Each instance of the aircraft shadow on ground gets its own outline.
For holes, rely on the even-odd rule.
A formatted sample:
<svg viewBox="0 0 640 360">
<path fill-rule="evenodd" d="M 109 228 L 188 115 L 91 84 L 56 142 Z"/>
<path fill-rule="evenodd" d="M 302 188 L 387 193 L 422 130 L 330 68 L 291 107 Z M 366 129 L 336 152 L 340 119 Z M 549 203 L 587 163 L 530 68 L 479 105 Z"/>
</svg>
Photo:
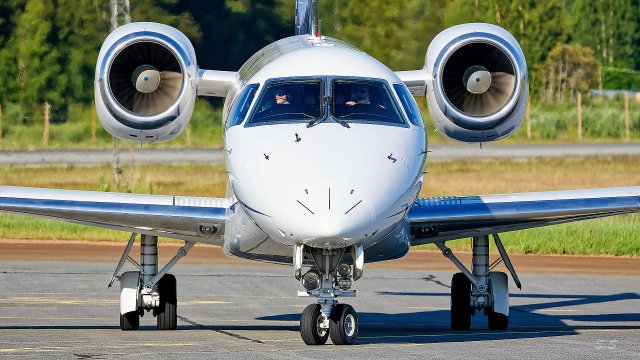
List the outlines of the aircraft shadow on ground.
<svg viewBox="0 0 640 360">
<path fill-rule="evenodd" d="M 575 335 L 579 330 L 592 329 L 640 329 L 640 313 L 629 313 L 576 315 L 562 311 L 552 314 L 537 312 L 547 309 L 560 309 L 570 306 L 611 303 L 628 300 L 640 300 L 640 293 L 620 293 L 607 295 L 563 294 L 512 294 L 512 298 L 550 299 L 550 301 L 513 306 L 511 308 L 509 329 L 505 331 L 492 331 L 488 329 L 486 317 L 480 311 L 473 317 L 471 331 L 452 331 L 449 326 L 450 311 L 446 310 L 438 310 L 402 313 L 386 313 L 358 312 L 360 323 L 358 340 L 359 344 L 376 343 L 433 343 L 536 338 Z M 404 296 L 449 297 L 449 293 L 415 292 L 377 292 L 382 296 Z M 282 314 L 258 318 L 258 320 L 283 321 L 299 322 L 300 314 Z M 585 324 L 570 324 L 566 322 L 585 322 Z M 393 299 L 389 304 L 397 304 L 397 299 Z M 635 323 L 635 325 L 622 324 L 616 325 L 616 323 Z"/>
<path fill-rule="evenodd" d="M 579 314 L 574 313 L 572 307 L 588 305 L 608 304 L 608 308 L 614 308 L 616 302 L 634 300 L 640 300 L 640 293 L 621 293 L 601 295 L 585 294 L 538 294 L 516 293 L 510 295 L 512 299 L 519 299 L 518 305 L 511 305 L 510 324 L 509 331 L 489 331 L 486 318 L 481 312 L 474 316 L 471 331 L 452 331 L 449 327 L 450 312 L 442 309 L 396 313 L 368 312 L 359 312 L 360 324 L 358 344 L 411 343 L 437 343 L 540 338 L 573 335 L 584 329 L 608 330 L 640 329 L 640 313 L 605 313 L 601 314 L 583 311 Z M 202 324 L 194 322 L 179 315 L 178 330 L 209 330 L 244 339 L 234 331 L 285 331 L 297 333 L 301 313 L 285 313 L 257 318 L 257 324 L 219 324 L 212 318 L 210 324 Z M 119 326 L 99 325 L 13 325 L 11 326 L 0 326 L 0 330 L 19 330 L 26 329 L 49 330 L 87 330 L 92 329 L 119 330 Z M 375 296 L 390 298 L 387 302 L 390 308 L 396 308 L 402 302 L 397 299 L 404 296 L 424 298 L 427 307 L 429 297 L 446 298 L 450 296 L 448 291 L 442 292 L 377 292 Z M 141 324 L 141 331 L 150 331 L 156 328 L 150 324 Z M 259 324 L 259 321 L 283 321 L 279 324 Z M 144 322 L 155 320 L 145 318 Z M 445 283 L 437 285 L 448 287 Z M 428 282 L 434 279 L 425 278 Z"/>
</svg>

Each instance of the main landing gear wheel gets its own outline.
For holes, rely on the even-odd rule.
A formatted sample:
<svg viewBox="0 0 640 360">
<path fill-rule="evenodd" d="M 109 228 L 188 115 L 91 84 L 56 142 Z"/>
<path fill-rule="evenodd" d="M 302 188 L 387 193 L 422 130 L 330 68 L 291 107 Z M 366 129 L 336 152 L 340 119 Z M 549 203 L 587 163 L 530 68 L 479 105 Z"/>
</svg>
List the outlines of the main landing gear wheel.
<svg viewBox="0 0 640 360">
<path fill-rule="evenodd" d="M 470 304 L 471 292 L 471 283 L 467 277 L 462 273 L 457 273 L 452 276 L 451 291 L 451 328 L 454 330 L 470 330 L 471 322 L 472 313 Z"/>
<path fill-rule="evenodd" d="M 300 331 L 303 341 L 308 345 L 321 345 L 325 344 L 329 336 L 329 330 L 323 327 L 325 320 L 324 316 L 321 311 L 321 306 L 318 304 L 311 304 L 306 307 L 302 313 L 300 321 Z"/>
<path fill-rule="evenodd" d="M 160 300 L 159 307 L 157 311 L 157 330 L 175 330 L 177 326 L 177 314 L 176 310 L 177 304 L 176 280 L 174 275 L 170 274 L 165 274 L 158 283 L 158 289 L 160 296 Z"/>
<path fill-rule="evenodd" d="M 508 316 L 503 314 L 497 313 L 492 311 L 488 313 L 488 325 L 490 330 L 506 330 L 508 327 Z"/>
<path fill-rule="evenodd" d="M 354 343 L 358 333 L 358 317 L 356 312 L 353 307 L 347 304 L 338 304 L 333 307 L 330 318 L 329 327 L 329 331 L 332 342 L 336 345 L 351 345 Z"/>
<path fill-rule="evenodd" d="M 140 314 L 136 311 L 131 311 L 133 312 L 128 312 L 124 314 L 120 314 L 120 326 L 121 330 L 126 331 L 139 330 Z"/>
</svg>

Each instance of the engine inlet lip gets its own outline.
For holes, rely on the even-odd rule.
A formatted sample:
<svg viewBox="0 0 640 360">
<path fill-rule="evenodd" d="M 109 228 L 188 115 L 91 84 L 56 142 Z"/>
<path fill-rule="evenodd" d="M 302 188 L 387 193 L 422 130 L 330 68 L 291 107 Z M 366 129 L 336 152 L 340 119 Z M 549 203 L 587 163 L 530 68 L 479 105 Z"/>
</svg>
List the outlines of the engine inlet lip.
<svg viewBox="0 0 640 360">
<path fill-rule="evenodd" d="M 188 69 L 196 64 L 191 64 L 189 57 L 182 47 L 173 39 L 161 33 L 146 31 L 130 33 L 116 42 L 106 51 L 103 62 L 100 66 L 99 75 L 97 81 L 104 104 L 112 117 L 122 124 L 136 130 L 148 130 L 157 129 L 169 124 L 178 117 L 186 106 L 185 99 L 185 93 L 189 90 L 188 81 Z M 119 103 L 111 90 L 109 79 L 112 64 L 119 54 L 127 47 L 140 42 L 151 42 L 165 47 L 174 55 L 180 67 L 183 78 L 180 91 L 175 101 L 162 112 L 150 115 L 140 115 L 127 109 Z"/>
<path fill-rule="evenodd" d="M 499 126 L 517 110 L 520 99 L 517 94 L 523 92 L 527 81 L 526 66 L 524 55 L 502 38 L 494 34 L 482 32 L 474 32 L 469 34 L 465 34 L 455 38 L 446 45 L 436 59 L 431 73 L 437 74 L 434 84 L 434 92 L 435 98 L 441 108 L 446 109 L 444 112 L 452 121 L 456 125 L 469 130 L 483 130 Z M 509 99 L 502 108 L 491 114 L 484 116 L 476 116 L 468 114 L 460 110 L 450 102 L 446 94 L 441 80 L 443 75 L 444 67 L 449 59 L 456 51 L 465 46 L 475 43 L 482 43 L 494 46 L 504 53 L 510 61 L 513 68 L 516 82 L 512 93 Z"/>
</svg>

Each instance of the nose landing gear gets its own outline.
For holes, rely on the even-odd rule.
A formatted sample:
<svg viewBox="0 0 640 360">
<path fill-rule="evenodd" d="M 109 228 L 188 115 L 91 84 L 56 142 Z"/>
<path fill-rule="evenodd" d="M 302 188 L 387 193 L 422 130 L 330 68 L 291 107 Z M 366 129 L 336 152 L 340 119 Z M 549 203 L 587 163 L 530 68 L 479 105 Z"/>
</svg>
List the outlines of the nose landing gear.
<svg viewBox="0 0 640 360">
<path fill-rule="evenodd" d="M 300 321 L 300 331 L 303 341 L 308 345 L 323 345 L 327 342 L 329 335 L 329 324 L 327 316 L 321 311 L 321 306 L 318 304 L 309 304 L 302 313 Z"/>
<path fill-rule="evenodd" d="M 354 343 L 358 334 L 358 314 L 352 306 L 338 303 L 337 297 L 356 297 L 356 290 L 350 290 L 352 282 L 358 280 L 363 274 L 364 256 L 362 246 L 354 246 L 350 249 L 354 265 L 343 263 L 343 256 L 347 249 L 330 250 L 326 249 L 305 248 L 299 244 L 294 251 L 294 263 L 296 278 L 301 280 L 306 290 L 298 290 L 298 296 L 317 296 L 317 303 L 307 306 L 303 312 L 300 321 L 300 331 L 303 341 L 308 345 L 322 345 L 326 343 L 329 337 L 335 345 L 350 345 Z M 302 276 L 302 267 L 305 250 L 308 257 L 314 264 L 309 271 Z"/>
</svg>

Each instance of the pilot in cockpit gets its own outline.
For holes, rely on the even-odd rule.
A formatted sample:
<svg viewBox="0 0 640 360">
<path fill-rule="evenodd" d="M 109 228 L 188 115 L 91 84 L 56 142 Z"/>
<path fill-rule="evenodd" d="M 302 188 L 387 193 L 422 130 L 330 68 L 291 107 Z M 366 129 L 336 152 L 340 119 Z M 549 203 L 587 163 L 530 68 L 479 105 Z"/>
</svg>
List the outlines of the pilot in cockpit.
<svg viewBox="0 0 640 360">
<path fill-rule="evenodd" d="M 291 96 L 287 90 L 283 87 L 279 87 L 274 90 L 275 97 L 275 101 L 276 105 L 286 105 L 290 104 Z"/>
<path fill-rule="evenodd" d="M 363 85 L 358 85 L 354 94 L 353 93 L 350 100 L 346 102 L 346 105 L 351 106 L 353 106 L 357 104 L 370 104 L 369 90 L 369 86 Z"/>
</svg>

